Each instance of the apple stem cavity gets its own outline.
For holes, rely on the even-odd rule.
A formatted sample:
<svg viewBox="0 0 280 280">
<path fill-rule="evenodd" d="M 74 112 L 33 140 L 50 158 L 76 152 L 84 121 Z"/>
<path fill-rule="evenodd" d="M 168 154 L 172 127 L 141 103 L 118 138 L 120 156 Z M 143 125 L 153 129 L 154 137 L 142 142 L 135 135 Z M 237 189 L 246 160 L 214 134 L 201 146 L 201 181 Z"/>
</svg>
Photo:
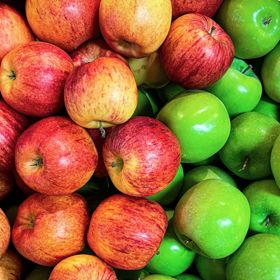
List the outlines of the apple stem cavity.
<svg viewBox="0 0 280 280">
<path fill-rule="evenodd" d="M 111 168 L 119 168 L 121 170 L 123 167 L 124 163 L 122 159 L 120 158 L 116 160 L 117 161 L 112 162 L 111 166 L 113 167 Z"/>
<path fill-rule="evenodd" d="M 11 70 L 10 74 L 7 76 L 12 80 L 16 80 L 16 72 L 13 70 Z"/>
<path fill-rule="evenodd" d="M 264 19 L 263 24 L 266 26 L 270 24 L 272 20 L 272 19 L 271 15 L 270 17 Z"/>
<path fill-rule="evenodd" d="M 214 26 L 212 26 L 210 32 L 208 33 L 212 36 L 214 32 L 216 29 L 216 27 Z"/>
<path fill-rule="evenodd" d="M 271 219 L 270 215 L 268 215 L 263 222 L 263 223 L 266 227 L 270 224 L 271 220 Z"/>
<path fill-rule="evenodd" d="M 244 74 L 248 72 L 248 71 L 253 69 L 253 66 L 250 64 L 240 73 Z"/>
<path fill-rule="evenodd" d="M 240 172 L 244 171 L 247 167 L 249 159 L 249 157 L 246 157 L 242 166 L 238 171 Z"/>
<path fill-rule="evenodd" d="M 43 165 L 43 159 L 39 156 L 38 156 L 31 162 L 30 166 L 33 167 L 42 167 Z"/>
</svg>

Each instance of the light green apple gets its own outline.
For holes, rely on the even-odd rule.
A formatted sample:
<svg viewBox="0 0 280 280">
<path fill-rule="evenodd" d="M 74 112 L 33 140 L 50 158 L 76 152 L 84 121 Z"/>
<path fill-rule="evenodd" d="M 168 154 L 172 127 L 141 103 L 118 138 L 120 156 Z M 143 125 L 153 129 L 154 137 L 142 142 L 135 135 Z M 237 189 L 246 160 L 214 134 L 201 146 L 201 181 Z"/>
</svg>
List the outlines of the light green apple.
<svg viewBox="0 0 280 280">
<path fill-rule="evenodd" d="M 177 280 L 201 280 L 200 278 L 194 275 L 188 274 L 184 274 L 186 273 L 178 275 L 176 277 Z"/>
<path fill-rule="evenodd" d="M 244 179 L 253 180 L 263 179 L 264 178 L 271 175 L 270 155 L 273 144 L 280 132 L 280 125 L 276 120 L 257 112 L 250 112 L 239 115 L 231 121 L 232 126 L 229 138 L 227 142 L 219 153 L 222 162 L 228 169 L 236 175 Z"/>
<path fill-rule="evenodd" d="M 229 259 L 226 269 L 226 280 L 276 280 L 280 279 L 280 237 L 277 235 L 265 233 L 260 233 L 247 238 L 241 246 Z"/>
<path fill-rule="evenodd" d="M 149 99 L 145 93 L 144 93 L 142 89 L 138 89 L 138 99 L 137 106 L 133 114 L 133 116 L 151 116 L 153 115 L 153 111 L 152 106 Z"/>
<path fill-rule="evenodd" d="M 230 119 L 227 111 L 223 103 L 214 95 L 205 91 L 198 90 L 181 93 L 162 107 L 157 116 L 157 119 L 166 124 L 179 140 L 181 149 L 181 161 L 184 163 L 195 163 L 207 159 L 219 151 L 223 146 L 227 140 L 230 132 Z"/>
<path fill-rule="evenodd" d="M 280 43 L 278 43 L 278 45 L 265 57 L 262 65 L 261 74 L 262 80 L 266 94 L 272 99 L 277 102 L 280 103 Z"/>
<path fill-rule="evenodd" d="M 274 178 L 278 187 L 280 188 L 280 134 L 275 141 L 272 148 L 270 162 L 273 175 Z"/>
<path fill-rule="evenodd" d="M 270 179 L 265 179 L 267 180 L 262 180 L 253 182 L 246 187 L 243 192 L 247 198 L 250 205 L 251 212 L 250 229 L 253 232 L 268 233 L 272 233 L 280 235 L 280 190 L 277 186 L 274 180 Z"/>
<path fill-rule="evenodd" d="M 252 111 L 256 106 L 260 100 L 262 93 L 262 85 L 260 81 L 251 68 L 246 62 L 238 58 L 234 58 L 232 63 L 230 67 L 224 75 L 219 80 L 206 89 L 212 93 L 220 99 L 224 104 L 230 116 L 233 117 L 241 113 Z"/>
<path fill-rule="evenodd" d="M 176 234 L 183 244 L 200 254 L 213 258 L 224 258 L 233 253 L 241 244 L 245 238 L 249 227 L 250 217 L 250 209 L 248 201 L 242 192 L 228 183 L 218 179 L 208 179 L 197 184 L 190 188 L 181 198 L 176 206 L 173 218 L 173 224 Z"/>
<path fill-rule="evenodd" d="M 177 279 L 169 276 L 157 274 L 152 274 L 154 275 L 150 275 L 144 278 L 143 280 L 175 280 Z"/>
<path fill-rule="evenodd" d="M 37 265 L 24 279 L 25 280 L 48 280 L 51 272 L 53 268 L 42 266 Z"/>
<path fill-rule="evenodd" d="M 235 46 L 235 56 L 244 59 L 249 59 L 261 57 L 267 54 L 276 46 L 280 39 L 280 4 L 278 0 L 224 0 L 220 7 L 215 19 L 230 36 Z"/>
</svg>

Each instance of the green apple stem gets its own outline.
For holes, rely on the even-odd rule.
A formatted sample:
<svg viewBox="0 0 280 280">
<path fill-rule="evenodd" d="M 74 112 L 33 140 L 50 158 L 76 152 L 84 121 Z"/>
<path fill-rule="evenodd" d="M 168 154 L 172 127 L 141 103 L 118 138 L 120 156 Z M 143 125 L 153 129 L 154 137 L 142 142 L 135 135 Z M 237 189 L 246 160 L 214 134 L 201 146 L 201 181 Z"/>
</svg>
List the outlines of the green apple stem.
<svg viewBox="0 0 280 280">
<path fill-rule="evenodd" d="M 272 19 L 271 15 L 270 17 L 264 19 L 263 24 L 266 26 L 270 24 L 272 20 Z"/>
<path fill-rule="evenodd" d="M 240 73 L 244 74 L 248 71 L 254 68 L 253 67 L 251 64 L 250 64 Z"/>
<path fill-rule="evenodd" d="M 216 27 L 214 26 L 212 26 L 209 34 L 212 35 L 213 35 L 213 33 L 216 29 Z"/>
<path fill-rule="evenodd" d="M 242 166 L 239 170 L 239 172 L 240 172 L 244 171 L 247 167 L 249 159 L 249 157 L 246 157 L 244 162 Z"/>
<path fill-rule="evenodd" d="M 10 74 L 8 76 L 11 80 L 15 80 L 16 78 L 16 72 L 13 70 L 11 70 Z"/>
</svg>

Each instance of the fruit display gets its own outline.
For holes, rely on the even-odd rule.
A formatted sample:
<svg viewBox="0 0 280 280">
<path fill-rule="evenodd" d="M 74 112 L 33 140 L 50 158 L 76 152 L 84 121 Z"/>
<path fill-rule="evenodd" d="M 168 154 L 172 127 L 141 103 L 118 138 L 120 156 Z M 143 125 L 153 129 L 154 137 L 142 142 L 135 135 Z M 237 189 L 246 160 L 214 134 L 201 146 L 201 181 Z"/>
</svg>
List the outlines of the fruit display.
<svg viewBox="0 0 280 280">
<path fill-rule="evenodd" d="M 0 0 L 0 280 L 280 280 L 280 0 L 274 0 L 68 0 Z"/>
</svg>

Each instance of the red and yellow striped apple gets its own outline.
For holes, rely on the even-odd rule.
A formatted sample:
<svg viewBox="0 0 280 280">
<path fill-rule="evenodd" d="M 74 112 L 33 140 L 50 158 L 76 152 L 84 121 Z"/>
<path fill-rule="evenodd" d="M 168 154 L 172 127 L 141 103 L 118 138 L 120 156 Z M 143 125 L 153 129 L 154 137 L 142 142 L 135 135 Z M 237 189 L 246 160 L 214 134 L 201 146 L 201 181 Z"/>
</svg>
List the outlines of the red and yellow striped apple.
<svg viewBox="0 0 280 280">
<path fill-rule="evenodd" d="M 22 260 L 21 259 L 16 252 L 15 252 L 11 250 L 7 250 L 7 251 L 0 259 L 0 279 L 11 280 L 16 280 L 21 279 L 23 270 Z"/>
<path fill-rule="evenodd" d="M 11 235 L 10 230 L 11 232 L 10 225 L 8 219 L 6 215 L 0 207 L 0 259 L 1 261 L 1 257 L 4 255 L 8 248 L 10 241 L 10 237 Z"/>
</svg>

